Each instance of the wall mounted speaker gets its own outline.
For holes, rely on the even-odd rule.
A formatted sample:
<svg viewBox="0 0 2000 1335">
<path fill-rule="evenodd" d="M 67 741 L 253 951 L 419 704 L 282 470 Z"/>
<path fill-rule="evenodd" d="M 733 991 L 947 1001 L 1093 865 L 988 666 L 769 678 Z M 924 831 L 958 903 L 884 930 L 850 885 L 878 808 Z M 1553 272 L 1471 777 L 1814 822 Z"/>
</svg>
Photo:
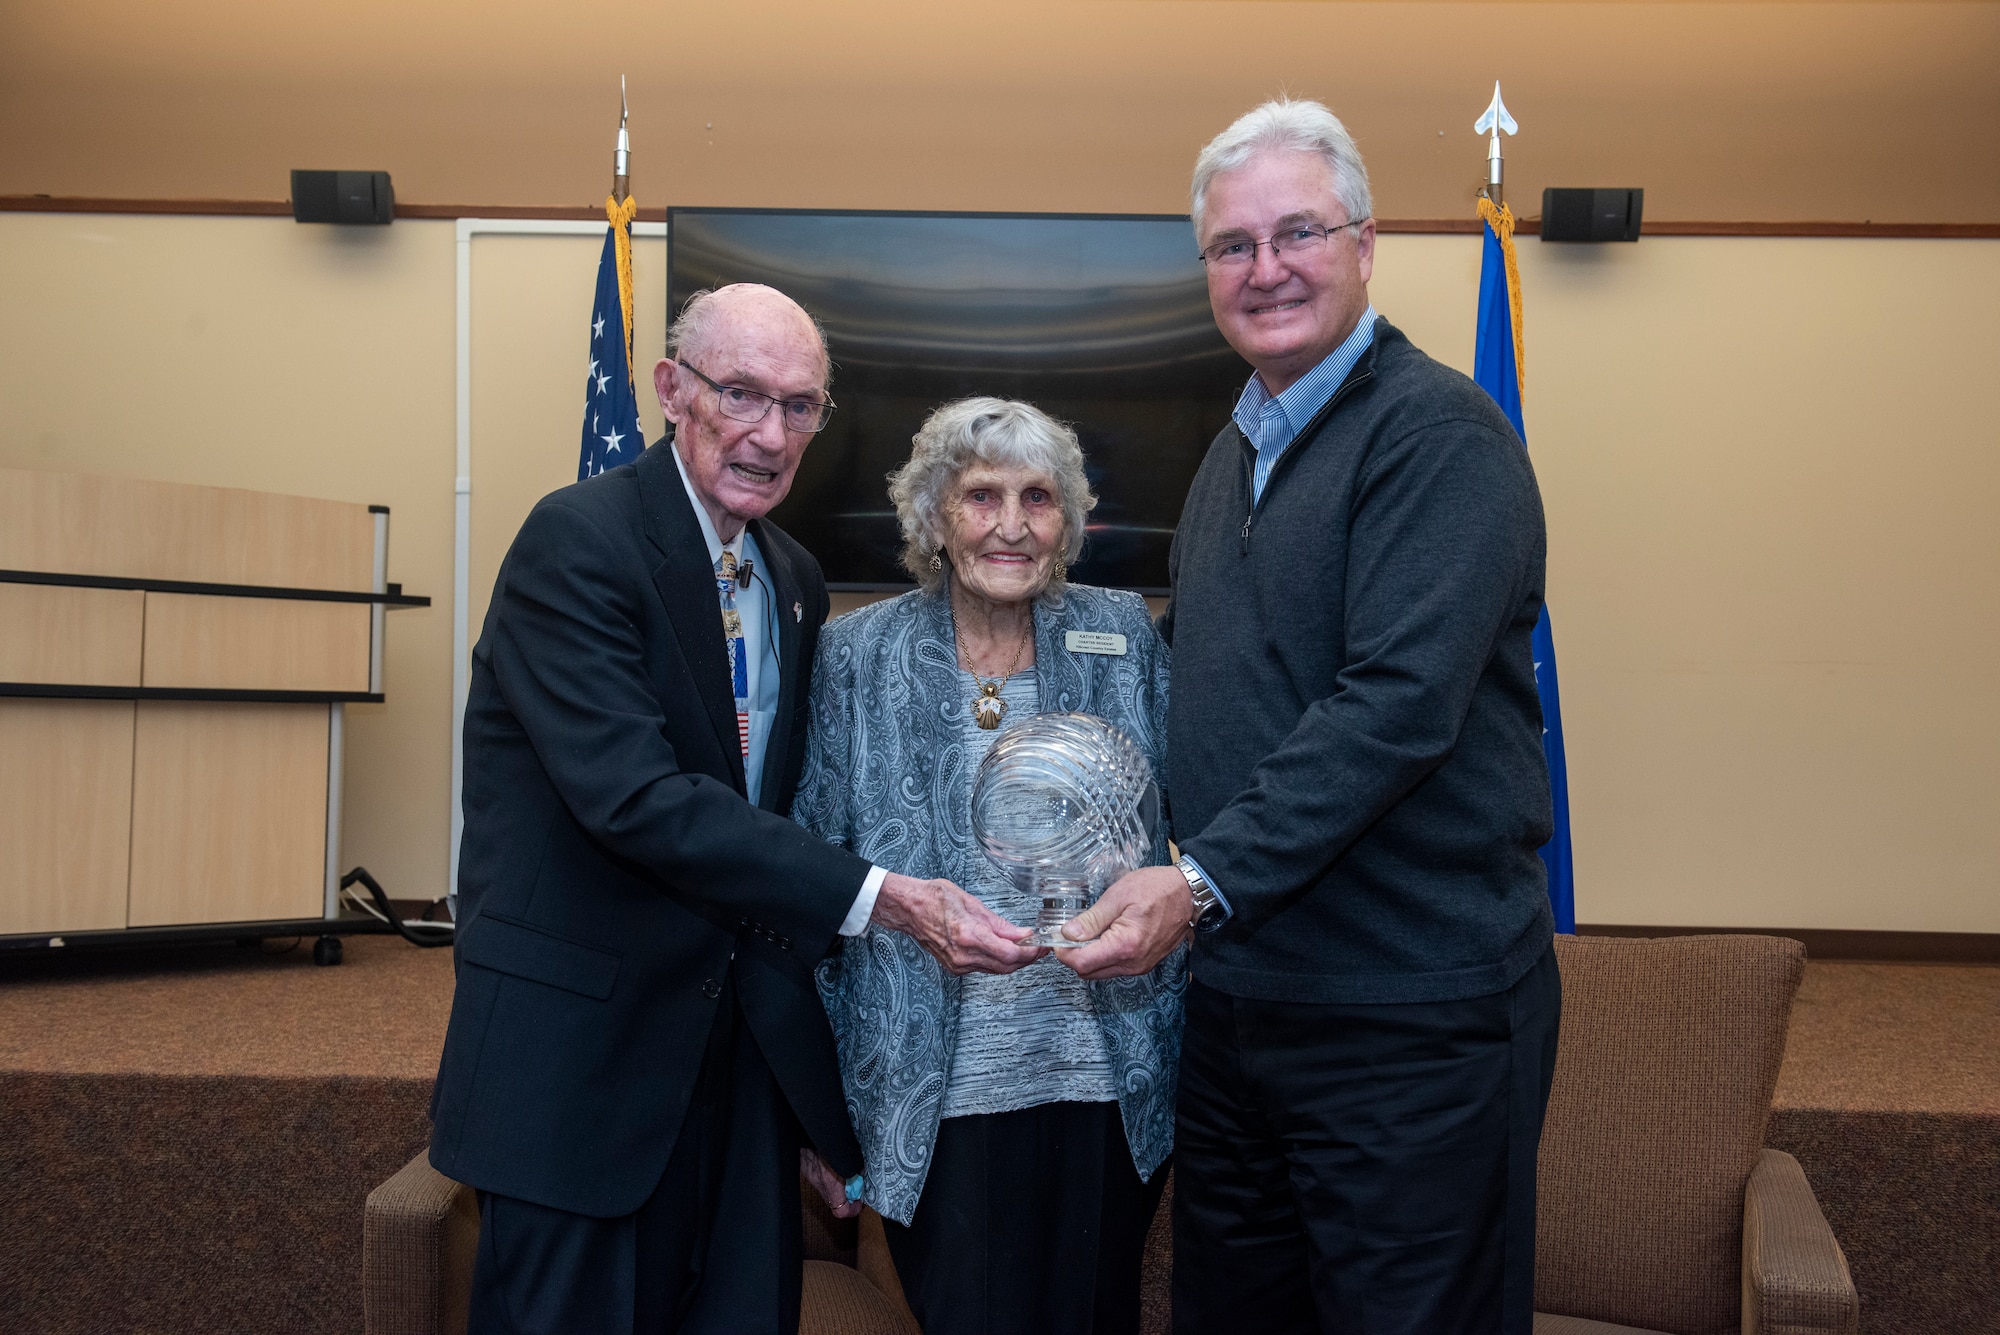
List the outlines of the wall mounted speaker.
<svg viewBox="0 0 2000 1335">
<path fill-rule="evenodd" d="M 394 196 L 389 174 L 385 171 L 326 171 L 292 170 L 291 175 L 291 197 L 295 221 L 304 223 L 367 224 L 388 224 L 394 217 Z"/>
<path fill-rule="evenodd" d="M 1543 194 L 1540 239 L 1544 241 L 1590 242 L 1637 241 L 1640 235 L 1643 200 L 1643 189 L 1587 188 L 1547 188 Z"/>
</svg>

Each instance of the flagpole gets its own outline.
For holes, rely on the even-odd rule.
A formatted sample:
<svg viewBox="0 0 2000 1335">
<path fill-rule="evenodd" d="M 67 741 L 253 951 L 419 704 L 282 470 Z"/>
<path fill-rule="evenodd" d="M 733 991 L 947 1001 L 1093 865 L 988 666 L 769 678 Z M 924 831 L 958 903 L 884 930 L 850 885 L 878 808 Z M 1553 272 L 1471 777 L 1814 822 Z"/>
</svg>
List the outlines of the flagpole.
<svg viewBox="0 0 2000 1335">
<path fill-rule="evenodd" d="M 594 236 L 604 240 L 603 224 L 581 221 L 541 219 L 503 220 L 460 218 L 456 226 L 456 393 L 457 461 L 454 492 L 453 559 L 451 769 L 447 898 L 455 920 L 463 833 L 464 721 L 470 689 L 470 592 L 472 457 L 472 242 L 477 235 Z M 612 299 L 620 303 L 624 351 L 624 381 L 632 388 L 631 347 L 631 239 L 634 234 L 664 238 L 665 223 L 634 224 L 629 184 L 630 147 L 625 81 L 621 75 L 621 115 L 615 150 L 612 196 L 606 203 L 611 235 Z M 636 405 L 629 390 L 621 409 L 606 422 L 614 449 L 624 438 L 642 442 Z M 579 467 L 579 481 L 590 461 L 591 415 L 587 408 L 585 442 Z M 619 418 L 629 413 L 629 431 L 621 434 Z"/>
<path fill-rule="evenodd" d="M 1515 244 L 1515 218 L 1504 202 L 1504 168 L 1500 136 L 1518 134 L 1518 125 L 1506 109 L 1497 81 L 1491 102 L 1472 128 L 1488 136 L 1487 177 L 1478 194 L 1477 213 L 1485 223 L 1474 355 L 1474 379 L 1493 398 L 1526 444 L 1523 411 L 1525 356 L 1521 310 L 1521 288 Z M 1532 666 L 1542 715 L 1542 745 L 1549 776 L 1552 824 L 1551 836 L 1539 851 L 1547 871 L 1549 900 L 1557 931 L 1575 931 L 1574 878 L 1567 772 L 1555 649 L 1546 602 L 1531 635 Z"/>
<path fill-rule="evenodd" d="M 629 109 L 627 102 L 625 76 L 621 74 L 621 115 L 614 154 L 614 173 L 612 195 L 615 202 L 622 205 L 630 197 L 629 178 L 630 143 L 627 125 Z"/>
<path fill-rule="evenodd" d="M 1497 237 L 1504 262 L 1508 305 L 1510 310 L 1514 359 L 1512 371 L 1517 395 L 1525 392 L 1525 351 L 1522 326 L 1521 291 L 1514 237 L 1515 217 L 1504 202 L 1504 165 L 1500 136 L 1518 134 L 1519 126 L 1504 104 L 1500 84 L 1497 79 L 1489 106 L 1474 123 L 1475 133 L 1489 134 L 1487 179 L 1479 192 L 1478 211 Z"/>
<path fill-rule="evenodd" d="M 637 207 L 630 194 L 630 140 L 628 128 L 629 109 L 625 76 L 621 74 L 621 114 L 613 162 L 614 172 L 611 196 L 606 200 L 607 220 L 613 230 L 627 383 L 634 398 L 637 392 L 636 370 L 633 365 L 634 303 L 630 233 L 630 223 L 636 215 Z"/>
<path fill-rule="evenodd" d="M 1501 96 L 1500 83 L 1496 80 L 1493 95 L 1488 108 L 1477 120 L 1474 127 L 1476 133 L 1489 133 L 1487 180 L 1481 190 L 1497 209 L 1504 206 L 1504 166 L 1501 143 L 1502 131 L 1511 136 L 1518 133 L 1518 125 L 1507 110 Z"/>
</svg>

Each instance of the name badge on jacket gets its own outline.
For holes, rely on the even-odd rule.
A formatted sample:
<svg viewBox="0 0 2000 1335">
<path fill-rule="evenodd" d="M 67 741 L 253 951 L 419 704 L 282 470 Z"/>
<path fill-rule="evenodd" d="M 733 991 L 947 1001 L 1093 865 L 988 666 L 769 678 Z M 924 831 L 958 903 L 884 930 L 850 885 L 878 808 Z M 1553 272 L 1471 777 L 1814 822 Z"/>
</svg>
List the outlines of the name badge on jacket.
<svg viewBox="0 0 2000 1335">
<path fill-rule="evenodd" d="M 1122 656 L 1127 655 L 1127 636 L 1118 633 L 1094 632 L 1071 630 L 1066 632 L 1065 646 L 1070 652 Z"/>
</svg>

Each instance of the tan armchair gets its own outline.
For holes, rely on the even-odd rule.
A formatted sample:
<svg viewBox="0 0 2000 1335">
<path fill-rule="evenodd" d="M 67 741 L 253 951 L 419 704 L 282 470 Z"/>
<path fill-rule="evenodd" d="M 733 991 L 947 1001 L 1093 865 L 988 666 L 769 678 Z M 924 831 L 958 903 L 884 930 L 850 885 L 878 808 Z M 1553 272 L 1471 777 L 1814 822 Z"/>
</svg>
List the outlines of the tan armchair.
<svg viewBox="0 0 2000 1335">
<path fill-rule="evenodd" d="M 1796 1159 L 1761 1145 L 1805 952 L 1797 942 L 1773 937 L 1734 935 L 1649 940 L 1557 937 L 1563 992 L 1559 1058 L 1540 1154 L 1535 1335 L 1853 1335 L 1859 1305 L 1846 1263 Z M 1146 1335 L 1167 1335 L 1171 1236 L 1164 1217 L 1157 1220 L 1146 1251 L 1142 1328 Z M 1161 1215 L 1171 1211 L 1171 1179 Z"/>
<path fill-rule="evenodd" d="M 1757 935 L 1657 939 L 1557 938 L 1564 992 L 1559 1057 L 1541 1152 L 1535 1335 L 1855 1335 L 1859 1302 L 1844 1259 L 1796 1159 L 1761 1145 L 1805 952 L 1795 941 Z M 440 1176 L 421 1154 L 368 1197 L 363 1248 L 365 1328 L 369 1335 L 457 1335 L 462 1331 L 479 1219 L 472 1192 Z M 884 1241 L 880 1219 L 866 1212 L 856 1229 L 836 1223 L 808 1189 L 804 1194 L 806 1268 L 801 1335 L 917 1335 Z M 1142 1327 L 1151 1335 L 1166 1332 L 1172 1182 L 1146 1251 Z"/>
<path fill-rule="evenodd" d="M 364 1329 L 368 1335 L 462 1335 L 466 1328 L 470 1280 L 480 1226 L 475 1192 L 437 1173 L 422 1152 L 369 1195 L 365 1209 L 363 1241 Z M 805 1264 L 800 1335 L 920 1335 L 904 1301 L 878 1217 L 866 1211 L 859 1221 L 835 1221 L 810 1188 L 802 1188 Z"/>
<path fill-rule="evenodd" d="M 1676 1335 L 1850 1335 L 1858 1329 L 1858 1300 L 1847 1265 L 1797 1160 L 1762 1145 L 1793 998 L 1804 970 L 1804 948 L 1794 941 L 1767 936 L 1721 935 L 1655 939 L 1557 938 L 1564 991 L 1559 1056 L 1540 1153 L 1536 1335 L 1622 1335 L 1668 1331 Z"/>
</svg>

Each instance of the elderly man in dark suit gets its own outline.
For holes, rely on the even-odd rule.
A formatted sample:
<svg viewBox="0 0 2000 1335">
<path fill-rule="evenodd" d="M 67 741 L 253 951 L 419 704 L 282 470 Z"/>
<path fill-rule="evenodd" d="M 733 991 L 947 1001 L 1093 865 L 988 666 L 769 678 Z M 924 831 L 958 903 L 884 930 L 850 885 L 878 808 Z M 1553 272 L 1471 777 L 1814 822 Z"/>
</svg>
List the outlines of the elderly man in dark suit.
<svg viewBox="0 0 2000 1335">
<path fill-rule="evenodd" d="M 1177 1332 L 1529 1333 L 1532 1318 L 1536 1152 L 1554 1061 L 1560 995 L 1540 847 L 1553 821 L 1530 643 L 1543 595 L 1544 517 L 1525 449 L 1496 405 L 1469 379 L 1429 359 L 1370 305 L 1374 237 L 1366 172 L 1351 137 L 1323 105 L 1282 99 L 1247 112 L 1199 155 L 1192 190 L 1193 218 L 1217 326 L 1256 372 L 1194 479 L 1171 550 L 1173 596 L 1160 625 L 1174 652 L 1167 763 L 1180 866 L 1142 870 L 1118 882 L 1072 931 L 1103 938 L 1062 957 L 1087 978 L 1146 970 L 1195 925 L 1176 1128 L 1174 1323 Z"/>
<path fill-rule="evenodd" d="M 803 762 L 811 664 L 829 602 L 817 563 L 764 516 L 785 496 L 806 446 L 832 410 L 827 352 L 815 324 L 774 289 L 741 284 L 695 297 L 675 325 L 654 379 L 672 434 L 638 459 L 545 497 L 527 519 L 504 561 L 475 656 L 467 713 L 457 989 L 433 1104 L 432 1164 L 479 1191 L 482 1228 L 472 1296 L 472 1329 L 483 1332 L 795 1332 L 801 1295 L 799 1169 L 845 1214 L 863 1168 L 811 969 L 835 938 L 876 922 L 911 934 L 955 971 L 1017 965 L 1025 935 L 948 882 L 907 879 L 812 837 L 785 817 Z"/>
</svg>

